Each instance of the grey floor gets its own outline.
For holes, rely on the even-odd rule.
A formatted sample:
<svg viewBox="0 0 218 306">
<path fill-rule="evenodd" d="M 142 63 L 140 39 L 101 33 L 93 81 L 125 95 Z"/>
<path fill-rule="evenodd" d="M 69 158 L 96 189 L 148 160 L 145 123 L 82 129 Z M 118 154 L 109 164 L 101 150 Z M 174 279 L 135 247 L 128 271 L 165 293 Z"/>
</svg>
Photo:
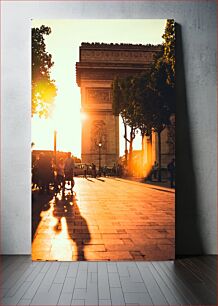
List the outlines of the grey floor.
<svg viewBox="0 0 218 306">
<path fill-rule="evenodd" d="M 177 261 L 153 262 L 32 262 L 30 256 L 1 256 L 1 305 L 217 305 L 216 295 L 217 293 L 217 256 L 212 256 L 191 257 L 175 260 Z"/>
</svg>

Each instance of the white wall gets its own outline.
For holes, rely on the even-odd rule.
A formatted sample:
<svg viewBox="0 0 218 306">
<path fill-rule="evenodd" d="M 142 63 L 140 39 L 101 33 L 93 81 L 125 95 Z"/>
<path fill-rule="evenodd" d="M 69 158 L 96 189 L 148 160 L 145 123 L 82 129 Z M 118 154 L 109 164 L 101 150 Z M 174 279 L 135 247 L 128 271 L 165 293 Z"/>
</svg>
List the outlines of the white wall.
<svg viewBox="0 0 218 306">
<path fill-rule="evenodd" d="M 217 212 L 216 190 L 217 186 L 216 173 L 217 141 L 216 118 L 217 114 L 216 105 L 216 73 L 217 69 L 216 54 L 216 1 L 79 1 L 2 1 L 1 40 L 2 57 L 1 74 L 1 116 L 2 120 L 1 133 L 1 147 L 2 151 L 1 172 L 1 254 L 31 254 L 31 215 L 30 160 L 31 127 L 30 116 L 30 86 L 31 82 L 30 69 L 31 38 L 30 33 L 30 18 L 55 18 L 104 18 L 174 18 L 181 27 L 179 48 L 178 52 L 182 58 L 178 61 L 184 63 L 184 67 L 178 67 L 179 82 L 183 85 L 178 89 L 179 113 L 177 111 L 178 132 L 177 185 L 177 215 L 176 222 L 177 254 L 192 254 L 200 252 L 212 254 L 217 254 L 216 224 Z M 187 179 L 191 180 L 187 186 Z M 184 71 L 184 75 L 179 72 Z"/>
</svg>

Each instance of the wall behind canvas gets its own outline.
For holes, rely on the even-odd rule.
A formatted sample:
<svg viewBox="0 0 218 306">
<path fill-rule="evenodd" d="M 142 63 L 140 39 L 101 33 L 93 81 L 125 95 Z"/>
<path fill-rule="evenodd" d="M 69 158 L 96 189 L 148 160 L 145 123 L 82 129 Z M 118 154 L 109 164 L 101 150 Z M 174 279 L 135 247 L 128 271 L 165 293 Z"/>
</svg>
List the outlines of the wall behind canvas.
<svg viewBox="0 0 218 306">
<path fill-rule="evenodd" d="M 216 172 L 217 168 L 217 132 L 216 128 L 217 110 L 217 81 L 216 77 L 217 67 L 216 53 L 217 49 L 216 1 L 191 1 L 54 1 L 1 1 L 2 10 L 1 31 L 1 142 L 2 155 L 1 164 L 1 254 L 31 254 L 31 185 L 30 168 L 31 164 L 30 155 L 31 133 L 30 105 L 31 97 L 30 89 L 31 79 L 31 38 L 30 34 L 31 18 L 41 19 L 75 19 L 80 18 L 87 19 L 108 18 L 150 18 L 173 18 L 177 23 L 177 167 L 176 224 L 176 254 L 217 254 L 217 200 L 216 196 L 217 184 Z"/>
</svg>

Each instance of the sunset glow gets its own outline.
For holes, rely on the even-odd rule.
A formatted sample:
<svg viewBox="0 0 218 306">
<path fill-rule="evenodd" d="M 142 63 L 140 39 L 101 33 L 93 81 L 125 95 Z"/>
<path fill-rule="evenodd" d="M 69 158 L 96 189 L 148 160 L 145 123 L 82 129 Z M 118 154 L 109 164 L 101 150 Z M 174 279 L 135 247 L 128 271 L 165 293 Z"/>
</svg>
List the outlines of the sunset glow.
<svg viewBox="0 0 218 306">
<path fill-rule="evenodd" d="M 166 37 L 172 36 L 170 52 L 174 50 L 174 20 L 120 20 L 38 20 L 32 22 L 32 68 L 32 102 L 32 113 L 36 114 L 32 119 L 32 261 L 101 261 L 106 262 L 117 261 L 145 261 L 174 260 L 175 256 L 175 124 L 167 125 L 174 115 L 171 105 L 175 102 L 168 98 L 175 85 L 173 81 L 170 88 L 167 76 L 171 75 L 174 66 L 168 64 L 168 58 L 163 51 L 169 46 Z M 39 79 L 44 81 L 45 86 L 38 92 Z M 40 113 L 34 112 L 38 106 L 42 109 Z"/>
<path fill-rule="evenodd" d="M 45 37 L 46 51 L 51 54 L 54 65 L 51 70 L 51 78 L 54 79 L 58 90 L 53 109 L 49 119 L 40 119 L 35 116 L 32 119 L 32 142 L 34 142 L 34 149 L 44 149 L 53 150 L 53 138 L 54 130 L 57 130 L 57 150 L 62 151 L 71 151 L 74 156 L 81 157 L 81 121 L 86 120 L 85 115 L 81 113 L 80 90 L 76 83 L 76 70 L 75 65 L 79 60 L 79 47 L 82 42 L 126 43 L 137 44 L 158 44 L 162 43 L 162 37 L 164 30 L 166 20 L 133 20 L 102 20 L 32 20 L 32 27 L 38 27 L 45 25 L 51 28 L 51 34 Z M 123 127 L 120 121 L 120 155 L 124 155 Z M 134 149 L 141 149 L 141 138 L 139 134 L 134 142 Z"/>
</svg>

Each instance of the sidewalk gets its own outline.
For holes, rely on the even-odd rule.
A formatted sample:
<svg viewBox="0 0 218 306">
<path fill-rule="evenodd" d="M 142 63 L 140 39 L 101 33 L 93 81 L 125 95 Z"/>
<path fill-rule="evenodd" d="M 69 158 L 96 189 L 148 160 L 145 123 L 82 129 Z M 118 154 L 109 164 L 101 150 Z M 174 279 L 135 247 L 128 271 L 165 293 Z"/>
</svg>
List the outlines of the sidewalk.
<svg viewBox="0 0 218 306">
<path fill-rule="evenodd" d="M 165 179 L 161 182 L 155 181 L 146 181 L 144 178 L 140 177 L 124 177 L 120 178 L 117 179 L 120 179 L 127 180 L 131 181 L 145 184 L 148 187 L 154 188 L 157 187 L 161 188 L 162 190 L 166 190 L 170 192 L 175 192 L 175 188 L 171 188 L 170 186 L 170 182 Z"/>
<path fill-rule="evenodd" d="M 69 191 L 55 195 L 39 194 L 33 194 L 33 228 L 32 259 L 36 260 L 77 261 L 75 260 L 100 261 L 165 260 L 174 259 L 175 241 L 175 193 L 168 188 L 154 186 L 131 180 L 111 177 L 101 178 L 92 178 L 88 179 L 76 177 L 73 196 Z"/>
</svg>

